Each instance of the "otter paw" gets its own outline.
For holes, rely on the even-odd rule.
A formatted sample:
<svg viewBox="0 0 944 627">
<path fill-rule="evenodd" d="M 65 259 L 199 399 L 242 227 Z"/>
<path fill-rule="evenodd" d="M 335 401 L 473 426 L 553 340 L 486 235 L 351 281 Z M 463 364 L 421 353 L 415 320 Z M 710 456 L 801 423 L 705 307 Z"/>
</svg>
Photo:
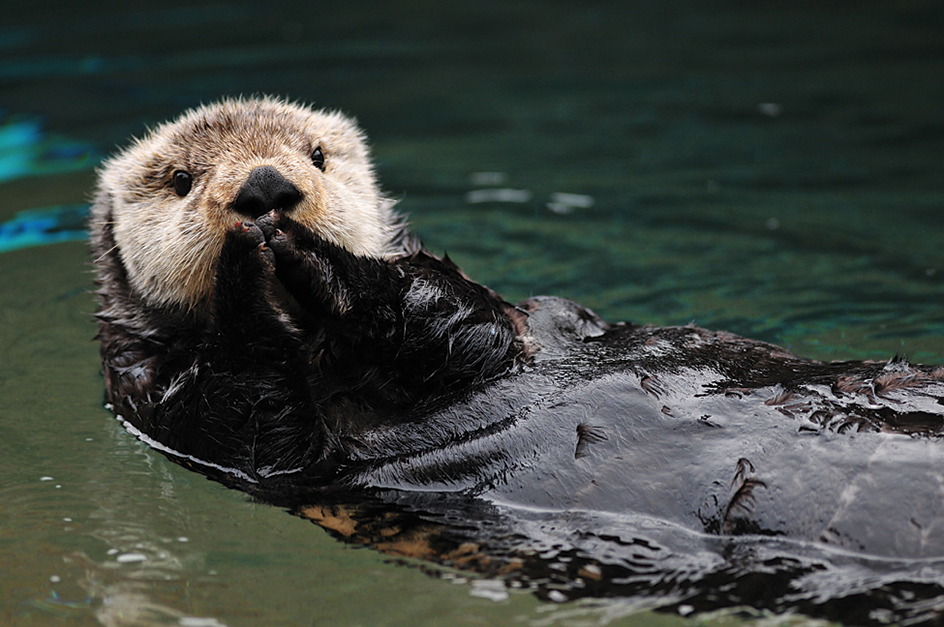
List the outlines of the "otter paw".
<svg viewBox="0 0 944 627">
<path fill-rule="evenodd" d="M 268 244 L 278 258 L 287 260 L 292 259 L 297 259 L 301 257 L 301 253 L 296 246 L 293 238 L 287 233 L 277 228 L 268 240 Z"/>
<path fill-rule="evenodd" d="M 256 220 L 256 224 L 263 233 L 267 244 L 274 252 L 276 257 L 283 262 L 297 261 L 303 256 L 297 245 L 295 234 L 298 227 L 297 223 L 274 210 Z"/>
<path fill-rule="evenodd" d="M 254 222 L 236 222 L 229 230 L 228 234 L 233 241 L 242 244 L 242 248 L 253 249 L 260 244 L 265 243 L 265 238 L 261 229 Z"/>
<path fill-rule="evenodd" d="M 273 252 L 266 243 L 266 239 L 263 231 L 258 225 L 251 222 L 239 222 L 232 227 L 228 234 L 228 239 L 234 247 L 253 255 L 258 255 L 261 261 L 268 266 L 273 266 L 275 261 L 275 257 Z"/>
<path fill-rule="evenodd" d="M 283 216 L 276 211 L 272 210 L 256 219 L 255 224 L 262 232 L 266 241 L 270 240 L 275 232 L 280 229 Z"/>
</svg>

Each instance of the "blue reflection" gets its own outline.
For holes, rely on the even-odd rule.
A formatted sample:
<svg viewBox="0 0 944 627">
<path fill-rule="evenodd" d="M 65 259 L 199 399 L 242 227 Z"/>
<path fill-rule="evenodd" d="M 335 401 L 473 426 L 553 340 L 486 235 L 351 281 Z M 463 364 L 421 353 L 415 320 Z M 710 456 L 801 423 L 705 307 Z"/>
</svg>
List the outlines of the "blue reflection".
<svg viewBox="0 0 944 627">
<path fill-rule="evenodd" d="M 35 116 L 9 115 L 0 110 L 0 183 L 23 177 L 86 169 L 94 166 L 98 159 L 96 152 L 91 146 L 65 138 L 46 134 L 41 119 Z M 0 224 L 0 252 L 41 245 L 87 238 L 85 223 L 88 212 L 88 205 L 60 205 L 51 207 L 26 210 L 16 213 L 12 220 Z"/>
<path fill-rule="evenodd" d="M 13 219 L 0 225 L 0 253 L 17 249 L 61 242 L 85 239 L 87 235 L 85 224 L 89 209 L 88 205 L 62 205 L 18 212 Z"/>
<path fill-rule="evenodd" d="M 91 146 L 65 138 L 44 133 L 41 119 L 33 116 L 7 115 L 0 111 L 0 182 L 28 176 L 86 169 L 92 167 L 97 159 L 95 151 Z"/>
</svg>

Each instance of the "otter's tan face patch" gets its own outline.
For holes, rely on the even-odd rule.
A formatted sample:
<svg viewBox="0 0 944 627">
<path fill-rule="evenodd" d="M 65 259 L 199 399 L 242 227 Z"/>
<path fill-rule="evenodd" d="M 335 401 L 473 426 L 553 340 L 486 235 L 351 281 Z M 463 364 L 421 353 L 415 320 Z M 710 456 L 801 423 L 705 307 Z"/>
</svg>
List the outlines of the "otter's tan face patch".
<svg viewBox="0 0 944 627">
<path fill-rule="evenodd" d="M 361 256 L 385 257 L 396 253 L 392 240 L 399 224 L 390 204 L 380 196 L 363 135 L 352 120 L 335 112 L 318 111 L 270 99 L 228 101 L 190 111 L 174 122 L 163 125 L 104 163 L 100 176 L 99 199 L 108 198 L 108 207 L 99 200 L 92 213 L 110 212 L 113 236 L 133 287 L 145 300 L 156 305 L 182 305 L 192 309 L 204 306 L 212 293 L 217 262 L 227 230 L 238 222 L 252 219 L 235 211 L 232 204 L 255 167 L 272 166 L 301 193 L 301 200 L 285 213 L 327 239 Z M 190 174 L 179 179 L 175 186 L 175 173 Z"/>
</svg>

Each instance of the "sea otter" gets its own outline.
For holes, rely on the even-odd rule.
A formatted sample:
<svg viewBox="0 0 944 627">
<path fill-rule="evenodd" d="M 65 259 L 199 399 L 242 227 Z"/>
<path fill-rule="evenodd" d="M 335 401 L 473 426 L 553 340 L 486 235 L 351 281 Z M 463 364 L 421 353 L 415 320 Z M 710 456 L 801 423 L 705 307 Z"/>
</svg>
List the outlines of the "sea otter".
<svg viewBox="0 0 944 627">
<path fill-rule="evenodd" d="M 644 516 L 713 536 L 776 535 L 893 557 L 944 556 L 944 367 L 911 365 L 897 356 L 886 362 L 821 362 L 804 359 L 774 345 L 691 326 L 669 327 L 607 323 L 588 309 L 565 299 L 544 296 L 513 304 L 467 277 L 453 262 L 426 251 L 378 188 L 363 134 L 352 120 L 339 114 L 268 98 L 228 100 L 196 109 L 155 129 L 102 165 L 90 224 L 100 303 L 98 318 L 107 402 L 131 430 L 181 462 L 223 476 L 262 497 L 401 492 L 454 494 L 500 506 L 539 511 Z"/>
</svg>

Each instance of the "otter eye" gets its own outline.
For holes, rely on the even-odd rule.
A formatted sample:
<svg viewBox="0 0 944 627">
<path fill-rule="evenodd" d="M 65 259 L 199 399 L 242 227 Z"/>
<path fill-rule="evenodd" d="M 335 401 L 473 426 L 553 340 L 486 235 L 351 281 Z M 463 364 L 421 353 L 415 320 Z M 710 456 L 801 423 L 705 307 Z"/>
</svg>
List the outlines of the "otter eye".
<svg viewBox="0 0 944 627">
<path fill-rule="evenodd" d="M 193 177 L 189 172 L 179 170 L 173 173 L 173 184 L 174 190 L 178 196 L 183 197 L 189 193 L 192 187 Z"/>
<path fill-rule="evenodd" d="M 316 167 L 323 172 L 325 171 L 325 157 L 322 150 L 319 146 L 314 149 L 311 156 L 312 163 Z"/>
</svg>

